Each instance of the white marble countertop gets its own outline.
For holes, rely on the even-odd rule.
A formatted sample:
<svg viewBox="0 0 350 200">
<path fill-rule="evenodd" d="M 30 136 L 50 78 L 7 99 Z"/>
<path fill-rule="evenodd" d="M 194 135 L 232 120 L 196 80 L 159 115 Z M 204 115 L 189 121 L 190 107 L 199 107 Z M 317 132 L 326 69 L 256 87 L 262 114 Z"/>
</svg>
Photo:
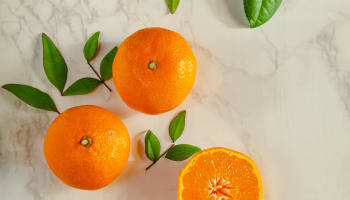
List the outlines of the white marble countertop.
<svg viewBox="0 0 350 200">
<path fill-rule="evenodd" d="M 78 199 L 131 200 L 175 200 L 177 175 L 184 163 L 162 160 L 147 173 L 143 170 L 149 163 L 137 151 L 144 130 L 152 129 L 161 140 L 164 150 L 170 143 L 167 132 L 169 121 L 179 110 L 188 110 L 187 124 L 184 135 L 178 142 L 190 143 L 201 147 L 224 146 L 243 152 L 255 160 L 261 172 L 264 189 L 264 200 L 343 200 L 350 199 L 350 4 L 349 0 L 285 0 L 277 13 L 268 23 L 257 29 L 248 29 L 244 14 L 241 0 L 182 0 L 175 15 L 169 15 L 164 0 L 107 0 L 103 1 L 83 0 L 0 0 L 0 85 L 12 82 L 29 84 L 48 92 L 54 99 L 59 109 L 64 110 L 75 105 L 90 104 L 99 105 L 112 111 L 124 121 L 130 132 L 132 140 L 130 161 L 126 171 L 108 187 L 97 191 L 83 191 L 66 186 L 55 177 L 48 168 L 44 158 L 42 146 L 46 130 L 57 114 L 31 108 L 6 91 L 0 89 L 0 200 L 74 200 Z M 110 94 L 102 85 L 91 94 L 83 96 L 61 97 L 46 78 L 42 65 L 41 31 L 47 33 L 55 42 L 64 55 L 69 67 L 68 85 L 82 76 L 95 76 L 85 63 L 82 51 L 85 40 L 95 31 L 101 30 L 101 55 L 105 54 L 115 45 L 119 45 L 124 38 L 138 29 L 152 26 L 166 27 L 180 33 L 190 42 L 198 61 L 198 72 L 195 87 L 183 104 L 174 110 L 157 116 L 146 115 L 133 111 L 123 103 L 116 92 Z M 102 56 L 99 56 L 94 64 L 97 68 Z"/>
</svg>

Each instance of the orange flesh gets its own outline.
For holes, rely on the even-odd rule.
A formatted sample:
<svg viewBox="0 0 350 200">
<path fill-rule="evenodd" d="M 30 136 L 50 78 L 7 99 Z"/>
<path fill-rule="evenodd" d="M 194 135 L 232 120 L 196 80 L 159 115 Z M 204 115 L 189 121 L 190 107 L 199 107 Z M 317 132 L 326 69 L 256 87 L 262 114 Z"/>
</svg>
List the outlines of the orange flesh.
<svg viewBox="0 0 350 200">
<path fill-rule="evenodd" d="M 262 200 L 262 185 L 260 176 L 256 166 L 253 161 L 246 156 L 238 152 L 223 148 L 214 148 L 202 151 L 195 155 L 186 165 L 179 176 L 178 187 L 178 199 L 181 200 L 234 200 Z"/>
</svg>

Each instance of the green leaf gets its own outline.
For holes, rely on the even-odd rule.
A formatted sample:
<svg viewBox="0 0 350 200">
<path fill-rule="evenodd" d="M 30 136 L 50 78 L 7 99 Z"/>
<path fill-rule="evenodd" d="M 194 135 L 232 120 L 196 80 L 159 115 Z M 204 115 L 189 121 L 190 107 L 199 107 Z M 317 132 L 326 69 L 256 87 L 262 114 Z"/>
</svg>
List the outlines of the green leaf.
<svg viewBox="0 0 350 200">
<path fill-rule="evenodd" d="M 160 150 L 160 143 L 158 139 L 152 132 L 153 131 L 148 130 L 145 137 L 145 151 L 146 155 L 150 160 L 154 162 L 159 158 Z"/>
<path fill-rule="evenodd" d="M 114 47 L 103 59 L 101 62 L 100 67 L 100 72 L 101 76 L 104 81 L 108 80 L 111 77 L 112 73 L 112 67 L 114 59 L 115 56 L 118 49 L 118 47 Z"/>
<path fill-rule="evenodd" d="M 80 79 L 72 84 L 63 94 L 63 96 L 78 95 L 88 94 L 89 93 L 95 89 L 101 82 L 100 80 L 94 78 L 86 77 L 81 79 Z"/>
<path fill-rule="evenodd" d="M 7 84 L 2 86 L 2 87 L 12 93 L 20 99 L 26 103 L 36 108 L 45 110 L 52 111 L 59 113 L 54 102 L 50 96 L 48 94 L 41 91 L 33 87 L 25 85 L 17 84 Z"/>
<path fill-rule="evenodd" d="M 180 0 L 166 0 L 166 2 L 168 6 L 169 10 L 171 14 L 174 14 L 179 4 Z"/>
<path fill-rule="evenodd" d="M 282 0 L 244 0 L 244 4 L 245 12 L 249 22 L 251 28 L 254 28 L 259 26 L 263 24 L 269 20 L 275 13 L 279 7 L 282 2 Z"/>
<path fill-rule="evenodd" d="M 96 55 L 98 50 L 99 44 L 99 38 L 100 32 L 96 32 L 89 38 L 85 44 L 84 49 L 84 55 L 87 61 L 90 62 Z"/>
<path fill-rule="evenodd" d="M 175 161 L 181 161 L 185 160 L 190 157 L 194 154 L 200 151 L 201 151 L 201 149 L 195 146 L 194 146 L 187 144 L 178 144 L 180 145 L 176 145 L 170 149 L 169 150 L 166 155 L 165 157 L 168 159 Z"/>
<path fill-rule="evenodd" d="M 43 62 L 44 70 L 48 79 L 61 93 L 62 95 L 67 78 L 67 71 L 68 71 L 66 63 L 62 55 L 50 38 L 44 33 L 42 33 L 43 56 Z"/>
<path fill-rule="evenodd" d="M 175 142 L 182 134 L 184 130 L 185 125 L 185 121 L 186 111 L 181 111 L 171 122 L 169 128 L 169 134 L 173 142 Z"/>
</svg>

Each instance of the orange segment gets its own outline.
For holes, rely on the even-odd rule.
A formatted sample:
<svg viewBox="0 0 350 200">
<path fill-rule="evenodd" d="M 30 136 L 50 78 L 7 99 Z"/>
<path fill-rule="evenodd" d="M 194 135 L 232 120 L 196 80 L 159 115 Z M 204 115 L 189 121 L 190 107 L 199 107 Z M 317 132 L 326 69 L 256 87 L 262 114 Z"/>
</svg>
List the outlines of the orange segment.
<svg viewBox="0 0 350 200">
<path fill-rule="evenodd" d="M 262 182 L 257 168 L 254 162 L 248 157 L 238 152 L 224 148 L 211 148 L 200 152 L 191 158 L 182 170 L 179 176 L 178 183 L 178 200 L 257 200 L 262 200 Z"/>
</svg>

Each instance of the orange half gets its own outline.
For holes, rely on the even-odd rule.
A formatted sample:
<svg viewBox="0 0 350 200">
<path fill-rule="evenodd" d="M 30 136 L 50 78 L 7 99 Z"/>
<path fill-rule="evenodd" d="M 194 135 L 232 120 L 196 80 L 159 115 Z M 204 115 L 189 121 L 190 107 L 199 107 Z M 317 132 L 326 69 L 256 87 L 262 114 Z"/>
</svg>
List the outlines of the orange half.
<svg viewBox="0 0 350 200">
<path fill-rule="evenodd" d="M 178 179 L 178 200 L 262 200 L 263 193 L 261 177 L 255 164 L 250 158 L 243 154 L 226 148 L 213 148 L 204 150 L 196 154 L 190 159 L 181 172 Z"/>
</svg>

